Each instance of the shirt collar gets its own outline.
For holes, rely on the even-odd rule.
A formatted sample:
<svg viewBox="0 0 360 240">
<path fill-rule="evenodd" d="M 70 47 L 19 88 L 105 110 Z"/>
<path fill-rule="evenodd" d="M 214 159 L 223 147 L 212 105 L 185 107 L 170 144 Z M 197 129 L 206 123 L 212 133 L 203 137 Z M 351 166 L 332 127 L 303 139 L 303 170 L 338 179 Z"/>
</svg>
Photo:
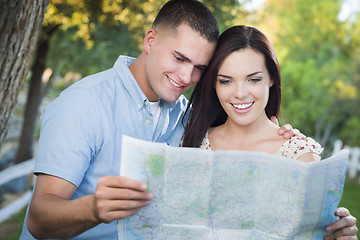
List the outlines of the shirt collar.
<svg viewBox="0 0 360 240">
<path fill-rule="evenodd" d="M 115 70 L 123 84 L 125 88 L 128 92 L 135 104 L 139 111 L 143 106 L 147 100 L 147 99 L 145 95 L 140 88 L 129 68 L 128 68 L 130 64 L 134 62 L 136 58 L 120 55 L 116 61 L 113 67 L 114 71 Z"/>
</svg>

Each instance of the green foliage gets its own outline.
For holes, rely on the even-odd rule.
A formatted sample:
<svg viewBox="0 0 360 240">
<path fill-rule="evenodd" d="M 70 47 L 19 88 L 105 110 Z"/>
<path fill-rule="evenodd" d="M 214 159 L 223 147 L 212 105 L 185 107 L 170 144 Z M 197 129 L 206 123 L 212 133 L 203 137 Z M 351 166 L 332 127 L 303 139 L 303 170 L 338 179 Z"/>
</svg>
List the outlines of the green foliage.
<svg viewBox="0 0 360 240">
<path fill-rule="evenodd" d="M 216 0 L 203 0 L 202 2 L 209 8 L 215 17 L 218 23 L 220 31 L 221 32 L 234 25 L 243 24 L 246 20 L 250 13 L 244 10 L 244 3 L 247 1 L 229 0 L 224 0 L 220 1 Z"/>
<path fill-rule="evenodd" d="M 281 115 L 286 122 L 289 122 L 295 126 L 302 126 L 301 131 L 308 135 L 314 134 L 314 128 L 317 120 L 328 114 L 328 112 L 332 105 L 333 100 L 331 97 L 330 89 L 326 81 L 322 81 L 324 75 L 315 65 L 314 60 L 310 59 L 303 62 L 291 62 L 282 67 L 282 96 L 283 94 L 282 102 Z"/>
<path fill-rule="evenodd" d="M 50 2 L 48 11 L 45 16 L 44 27 L 60 25 L 60 29 L 51 37 L 48 66 L 54 70 L 54 72 L 64 75 L 68 72 L 78 72 L 84 75 L 92 74 L 110 68 L 120 54 L 137 56 L 138 52 L 138 43 L 130 32 L 126 23 L 119 21 L 114 13 L 107 10 L 111 1 L 84 0 L 80 1 L 62 0 L 58 0 Z M 126 9 L 120 8 L 124 11 Z"/>
<path fill-rule="evenodd" d="M 93 74 L 97 72 L 102 71 L 111 67 L 120 54 L 133 56 L 137 56 L 138 52 L 136 41 L 132 39 L 125 26 L 121 25 L 117 26 L 105 26 L 99 23 L 96 27 L 92 37 L 94 44 L 92 48 L 86 48 L 86 45 L 82 39 L 74 39 L 75 29 L 68 29 L 66 32 L 62 31 L 58 31 L 51 40 L 51 45 L 52 47 L 49 52 L 49 56 L 48 67 L 52 68 L 54 71 L 64 76 L 67 72 L 77 72 L 86 75 Z"/>
<path fill-rule="evenodd" d="M 344 144 L 352 146 L 358 146 L 360 142 L 360 120 L 358 116 L 350 116 L 345 123 L 340 133 L 340 137 L 341 139 L 345 139 Z"/>
<path fill-rule="evenodd" d="M 342 22 L 337 18 L 343 1 L 339 0 L 321 0 L 317 1 L 307 0 L 288 1 L 284 0 L 268 0 L 266 9 L 272 13 L 273 20 L 267 22 L 276 23 L 274 28 L 277 41 L 273 41 L 278 53 L 282 70 L 282 92 L 283 96 L 282 109 L 282 116 L 285 121 L 291 123 L 294 127 L 298 128 L 307 135 L 314 136 L 321 144 L 330 146 L 334 139 L 341 137 L 344 142 L 359 145 L 358 137 L 353 133 L 350 137 L 350 132 L 359 129 L 359 124 L 351 118 L 360 118 L 359 110 L 355 103 L 360 101 L 359 90 L 359 65 L 360 61 L 358 44 L 359 36 L 353 34 L 353 25 L 359 24 L 359 20 L 354 23 L 347 21 Z M 265 10 L 263 14 L 270 13 Z"/>
<path fill-rule="evenodd" d="M 56 72 L 65 75 L 68 71 L 77 72 L 87 75 L 109 68 L 120 54 L 133 56 L 137 56 L 142 48 L 142 43 L 146 30 L 150 29 L 152 23 L 161 7 L 166 1 L 161 1 L 155 0 L 145 1 L 135 0 L 131 1 L 119 0 L 104 0 L 100 1 L 90 0 L 75 1 L 69 0 L 57 0 L 51 2 L 47 13 L 45 17 L 44 27 L 60 25 L 60 28 L 51 39 L 49 58 L 48 66 Z M 219 23 L 220 28 L 224 30 L 234 24 L 234 22 L 246 16 L 246 13 L 242 10 L 242 6 L 238 1 L 232 0 L 228 0 L 221 2 L 213 0 L 202 1 L 212 10 Z"/>
<path fill-rule="evenodd" d="M 190 99 L 190 97 L 195 87 L 194 85 L 193 87 L 192 87 L 184 93 L 184 96 L 188 99 Z"/>
<path fill-rule="evenodd" d="M 325 146 L 340 136 L 344 143 L 350 145 L 360 145 L 359 135 L 360 123 L 355 119 L 360 119 L 359 99 L 360 77 L 360 17 L 352 21 L 340 21 L 337 16 L 344 0 L 321 0 L 317 1 L 307 0 L 267 0 L 264 8 L 253 12 L 248 12 L 243 9 L 244 3 L 251 0 L 226 0 L 222 1 L 210 0 L 201 0 L 214 14 L 218 22 L 221 32 L 232 25 L 239 24 L 258 25 L 260 29 L 268 35 L 277 50 L 282 72 L 282 114 L 280 119 L 282 123 L 290 123 L 307 135 L 313 136 Z M 119 0 L 52 0 L 43 25 L 48 30 L 57 25 L 61 26 L 51 39 L 48 65 L 54 72 L 63 76 L 70 71 L 88 75 L 110 68 L 120 54 L 137 56 L 142 48 L 142 40 L 145 33 L 150 27 L 157 13 L 166 0 L 133 1 Z M 67 83 L 60 83 L 59 88 L 67 87 Z M 191 89 L 185 95 L 190 98 Z"/>
</svg>

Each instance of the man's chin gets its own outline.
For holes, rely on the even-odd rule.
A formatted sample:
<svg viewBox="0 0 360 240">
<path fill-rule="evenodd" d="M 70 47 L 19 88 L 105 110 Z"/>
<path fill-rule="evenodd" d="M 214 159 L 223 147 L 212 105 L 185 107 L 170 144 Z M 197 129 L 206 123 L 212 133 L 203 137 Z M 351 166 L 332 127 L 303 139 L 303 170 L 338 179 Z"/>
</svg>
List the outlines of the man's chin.
<svg viewBox="0 0 360 240">
<path fill-rule="evenodd" d="M 170 103 L 175 102 L 179 99 L 179 97 L 182 95 L 180 94 L 181 95 L 171 96 L 165 96 L 161 98 L 167 102 L 172 102 Z"/>
</svg>

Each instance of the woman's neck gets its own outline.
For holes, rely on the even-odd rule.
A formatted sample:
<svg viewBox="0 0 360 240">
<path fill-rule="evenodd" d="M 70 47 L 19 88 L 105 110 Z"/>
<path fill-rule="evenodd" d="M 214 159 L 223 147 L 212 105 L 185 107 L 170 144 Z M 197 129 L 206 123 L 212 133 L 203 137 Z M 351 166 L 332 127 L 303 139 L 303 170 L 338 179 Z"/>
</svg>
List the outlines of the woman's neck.
<svg viewBox="0 0 360 240">
<path fill-rule="evenodd" d="M 211 146 L 213 150 L 234 150 L 257 151 L 263 151 L 270 152 L 263 149 L 267 149 L 270 143 L 279 141 L 280 142 L 275 144 L 275 146 L 279 145 L 284 139 L 277 134 L 278 126 L 272 122 L 265 116 L 265 117 L 257 121 L 247 125 L 239 125 L 232 121 L 228 120 L 223 124 L 209 131 L 209 137 Z"/>
</svg>

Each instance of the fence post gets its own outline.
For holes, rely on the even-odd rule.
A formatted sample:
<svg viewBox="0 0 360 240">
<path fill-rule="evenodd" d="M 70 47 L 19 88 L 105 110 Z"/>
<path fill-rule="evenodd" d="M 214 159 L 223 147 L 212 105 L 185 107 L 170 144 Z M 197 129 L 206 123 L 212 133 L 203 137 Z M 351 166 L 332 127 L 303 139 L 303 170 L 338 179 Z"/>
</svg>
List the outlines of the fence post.
<svg viewBox="0 0 360 240">
<path fill-rule="evenodd" d="M 333 154 L 340 151 L 342 148 L 345 149 L 349 149 L 349 153 L 350 152 L 348 164 L 347 171 L 349 178 L 357 179 L 359 182 L 360 184 L 360 148 L 358 147 L 343 146 L 343 142 L 339 139 L 335 141 L 333 147 Z"/>
<path fill-rule="evenodd" d="M 334 142 L 333 153 L 334 155 L 335 153 L 340 151 L 342 149 L 343 145 L 343 144 L 342 140 L 338 139 Z"/>
<path fill-rule="evenodd" d="M 353 148 L 351 148 L 349 160 L 348 171 L 350 179 L 351 178 L 355 178 L 357 177 L 357 173 L 360 169 L 360 152 L 359 148 L 355 147 Z"/>
</svg>

